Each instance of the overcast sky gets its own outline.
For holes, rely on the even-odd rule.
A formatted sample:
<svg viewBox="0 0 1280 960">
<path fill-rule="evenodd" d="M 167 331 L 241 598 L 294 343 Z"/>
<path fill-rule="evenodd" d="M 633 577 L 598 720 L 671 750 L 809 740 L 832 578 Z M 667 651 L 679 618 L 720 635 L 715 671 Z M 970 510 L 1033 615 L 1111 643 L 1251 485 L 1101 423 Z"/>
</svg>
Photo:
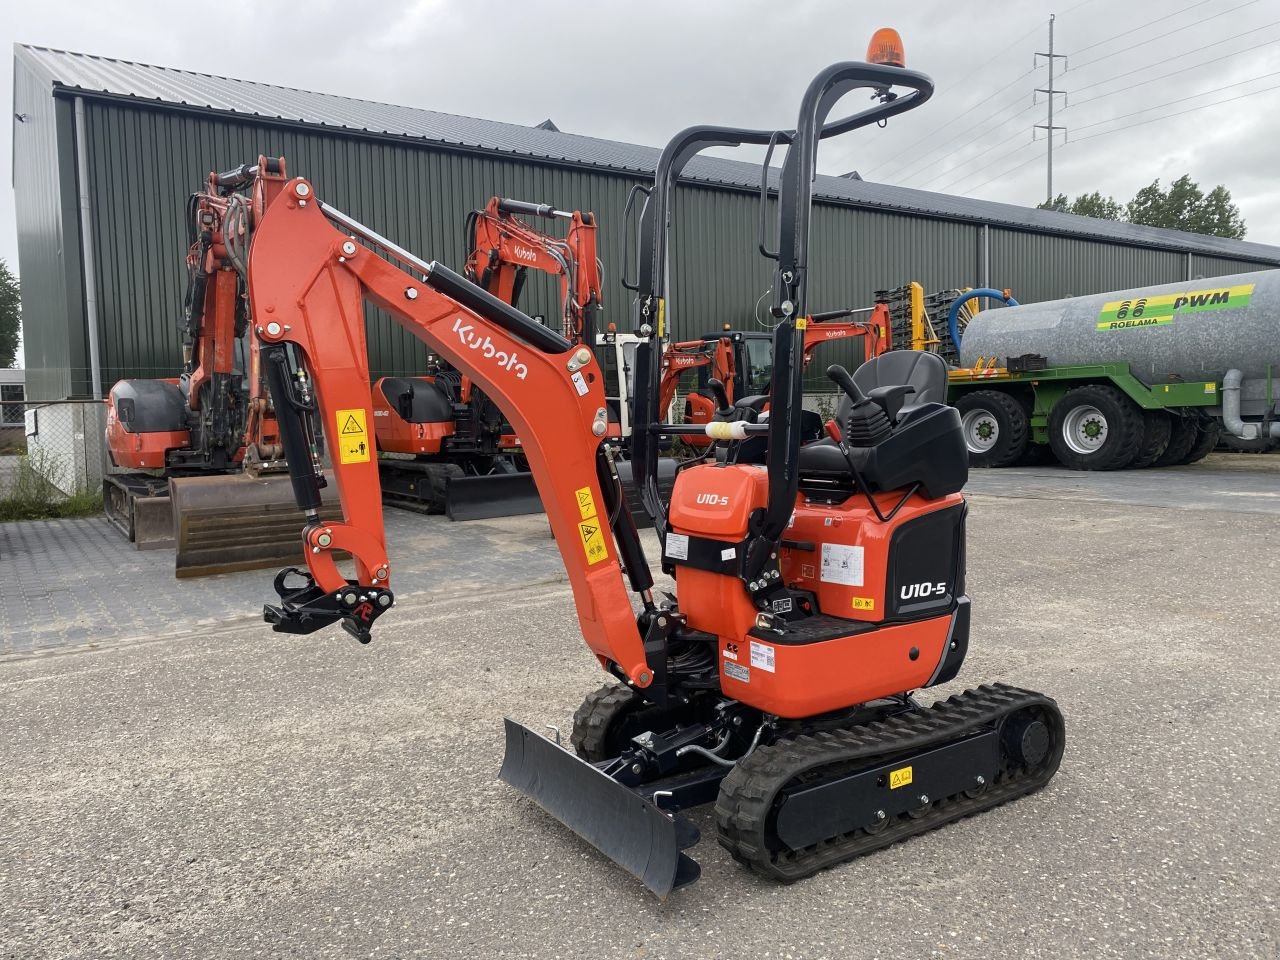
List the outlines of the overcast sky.
<svg viewBox="0 0 1280 960">
<path fill-rule="evenodd" d="M 888 24 L 902 32 L 909 66 L 932 75 L 938 87 L 933 101 L 877 130 L 861 131 L 823 148 L 819 167 L 830 174 L 859 169 L 867 179 L 1026 205 L 1045 199 L 1044 132 L 1033 146 L 1032 124 L 1046 122 L 1043 105 L 1032 107 L 1032 89 L 1047 86 L 1047 70 L 1031 71 L 1033 52 L 1047 50 L 1049 14 L 1057 13 L 1056 49 L 1070 58 L 1054 85 L 1069 94 L 1054 120 L 1069 130 L 1055 152 L 1054 192 L 1102 191 L 1123 201 L 1157 177 L 1166 182 L 1186 171 L 1206 189 L 1225 183 L 1245 216 L 1251 240 L 1280 244 L 1280 0 L 1009 0 L 933 0 L 893 4 L 843 0 L 706 0 L 461 2 L 457 0 L 311 0 L 307 3 L 66 0 L 8 1 L 0 25 L 5 52 L 23 42 L 324 92 L 531 125 L 550 117 L 564 131 L 657 146 L 688 123 L 710 123 L 769 128 L 793 125 L 799 95 L 814 72 L 832 61 L 862 58 L 872 30 Z M 1 125 L 4 185 L 0 192 L 0 255 L 16 264 L 10 123 Z M 12 68 L 0 71 L 0 93 L 12 105 Z"/>
</svg>

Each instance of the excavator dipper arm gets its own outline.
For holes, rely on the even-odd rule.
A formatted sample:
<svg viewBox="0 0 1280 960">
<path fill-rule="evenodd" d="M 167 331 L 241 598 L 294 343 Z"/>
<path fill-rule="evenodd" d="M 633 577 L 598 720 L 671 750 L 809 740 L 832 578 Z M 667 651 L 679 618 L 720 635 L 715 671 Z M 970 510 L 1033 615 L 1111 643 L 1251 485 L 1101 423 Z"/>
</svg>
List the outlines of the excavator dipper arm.
<svg viewBox="0 0 1280 960">
<path fill-rule="evenodd" d="M 441 265 L 420 260 L 337 211 L 321 206 L 307 180 L 294 178 L 263 214 L 248 259 L 250 292 L 298 504 L 309 517 L 303 535 L 307 568 L 303 587 L 290 589 L 286 570 L 276 580 L 282 604 L 265 608 L 264 617 L 282 632 L 308 632 L 337 621 L 364 642 L 374 619 L 393 604 L 373 434 L 363 299 L 376 303 L 439 355 L 467 375 L 496 402 L 524 440 L 528 461 L 568 573 L 585 641 L 601 661 L 643 689 L 654 680 L 622 575 L 624 562 L 633 587 L 649 606 L 650 574 L 601 440 L 608 429 L 603 377 L 590 351 L 570 342 Z M 318 520 L 320 469 L 308 445 L 307 416 L 319 417 L 327 439 L 344 519 L 325 524 Z M 413 268 L 410 274 L 335 227 L 330 219 Z M 344 577 L 333 557 L 341 549 L 354 559 L 355 578 Z M 302 361 L 291 366 L 283 355 L 290 345 Z"/>
</svg>

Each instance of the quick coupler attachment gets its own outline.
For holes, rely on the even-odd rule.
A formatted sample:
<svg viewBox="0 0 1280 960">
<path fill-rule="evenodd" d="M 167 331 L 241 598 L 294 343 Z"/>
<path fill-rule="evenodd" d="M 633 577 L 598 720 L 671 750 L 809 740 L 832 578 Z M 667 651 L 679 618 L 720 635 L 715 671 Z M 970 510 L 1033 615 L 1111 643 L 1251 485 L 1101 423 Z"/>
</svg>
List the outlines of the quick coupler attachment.
<svg viewBox="0 0 1280 960">
<path fill-rule="evenodd" d="M 279 605 L 265 604 L 263 610 L 264 621 L 273 625 L 273 631 L 294 634 L 308 634 L 340 621 L 344 630 L 362 644 L 370 643 L 372 625 L 380 615 L 394 605 L 394 594 L 390 589 L 366 586 L 348 580 L 348 586 L 327 593 L 319 588 L 309 573 L 298 568 L 291 567 L 280 570 L 273 584 L 281 600 Z M 289 582 L 290 578 L 296 578 L 293 586 Z"/>
<path fill-rule="evenodd" d="M 696 880 L 701 872 L 696 862 L 680 851 L 697 843 L 700 834 L 694 824 L 654 804 L 651 793 L 642 793 L 643 787 L 630 787 L 560 746 L 510 719 L 505 719 L 506 751 L 499 778 L 531 798 L 543 809 L 634 876 L 660 898 L 665 898 L 672 890 Z"/>
</svg>

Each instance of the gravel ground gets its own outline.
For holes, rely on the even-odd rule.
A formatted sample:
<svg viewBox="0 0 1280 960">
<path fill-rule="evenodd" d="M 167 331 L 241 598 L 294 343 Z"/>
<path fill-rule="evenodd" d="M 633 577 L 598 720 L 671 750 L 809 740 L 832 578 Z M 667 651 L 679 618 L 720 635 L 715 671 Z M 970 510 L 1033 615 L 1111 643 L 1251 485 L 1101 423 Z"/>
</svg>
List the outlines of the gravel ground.
<svg viewBox="0 0 1280 960">
<path fill-rule="evenodd" d="M 1263 508 L 1248 514 L 1055 498 L 1043 477 L 1034 494 L 972 497 L 969 586 L 976 612 L 970 656 L 958 683 L 929 692 L 925 700 L 986 680 L 1006 680 L 1056 696 L 1068 720 L 1068 750 L 1058 777 L 1041 793 L 785 888 L 746 874 L 715 844 L 708 814 L 695 816 L 707 837 L 694 851 L 704 877 L 663 903 L 495 778 L 502 754 L 501 717 L 564 727 L 579 699 L 602 680 L 580 640 L 563 584 L 510 587 L 500 578 L 455 594 L 413 595 L 380 621 L 372 646 L 360 648 L 339 631 L 285 638 L 246 618 L 195 635 L 0 663 L 0 850 L 0 958 L 359 957 L 810 958 L 1031 957 L 1276 958 L 1280 940 L 1275 862 L 1280 858 L 1280 702 L 1271 680 L 1280 666 L 1276 637 L 1279 517 Z M 545 529 L 512 521 L 512 537 L 545 542 Z M 1275 488 L 1275 473 L 1253 471 L 1260 492 Z"/>
</svg>

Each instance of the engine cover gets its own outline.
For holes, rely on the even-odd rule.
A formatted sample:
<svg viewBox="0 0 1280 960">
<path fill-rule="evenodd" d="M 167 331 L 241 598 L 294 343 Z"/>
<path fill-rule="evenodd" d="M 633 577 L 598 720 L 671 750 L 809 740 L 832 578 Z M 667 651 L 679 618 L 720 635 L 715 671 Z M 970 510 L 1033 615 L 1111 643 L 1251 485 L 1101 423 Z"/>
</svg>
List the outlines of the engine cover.
<svg viewBox="0 0 1280 960">
<path fill-rule="evenodd" d="M 761 466 L 709 464 L 689 468 L 678 475 L 672 495 L 663 563 L 674 568 L 680 607 L 692 629 L 717 636 L 721 687 L 726 696 L 782 717 L 807 717 L 949 680 L 957 672 L 967 646 L 968 600 L 964 595 L 964 524 L 967 507 L 959 493 L 933 499 L 893 490 L 873 495 L 883 521 L 861 493 L 834 504 L 799 496 L 779 550 L 779 565 L 788 593 L 774 596 L 771 607 L 758 608 L 741 577 L 741 560 L 752 513 L 767 501 L 767 475 Z M 759 621 L 761 612 L 781 615 Z"/>
</svg>

